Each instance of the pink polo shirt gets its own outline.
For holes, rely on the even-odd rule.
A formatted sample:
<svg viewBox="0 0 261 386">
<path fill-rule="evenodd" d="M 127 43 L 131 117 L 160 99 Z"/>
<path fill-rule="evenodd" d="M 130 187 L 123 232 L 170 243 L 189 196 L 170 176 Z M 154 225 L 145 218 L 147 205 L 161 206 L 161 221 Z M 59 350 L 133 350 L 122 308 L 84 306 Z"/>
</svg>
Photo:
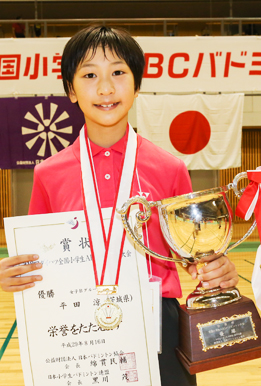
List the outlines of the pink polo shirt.
<svg viewBox="0 0 261 386">
<path fill-rule="evenodd" d="M 80 154 L 79 137 L 72 145 L 36 166 L 34 174 L 34 182 L 29 210 L 29 214 L 40 214 L 82 210 Z M 138 135 L 137 172 L 134 179 L 132 196 L 141 195 L 152 201 L 187 193 L 192 190 L 188 172 L 184 163 L 180 160 Z M 112 207 L 116 190 L 125 138 L 124 137 L 110 148 L 102 148 L 92 143 L 91 146 L 102 208 Z M 160 260 L 151 257 L 152 274 L 162 278 L 162 287 L 163 297 L 181 297 L 182 293 L 175 263 Z M 149 246 L 152 250 L 165 256 L 169 256 L 169 248 L 161 232 L 156 208 L 152 208 L 152 216 L 147 224 L 148 230 Z"/>
</svg>

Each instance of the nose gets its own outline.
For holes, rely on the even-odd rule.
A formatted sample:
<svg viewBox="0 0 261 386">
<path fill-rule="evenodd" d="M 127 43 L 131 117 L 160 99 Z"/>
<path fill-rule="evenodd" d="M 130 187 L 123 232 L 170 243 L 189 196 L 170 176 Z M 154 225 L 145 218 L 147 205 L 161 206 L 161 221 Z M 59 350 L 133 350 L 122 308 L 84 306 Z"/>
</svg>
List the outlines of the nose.
<svg viewBox="0 0 261 386">
<path fill-rule="evenodd" d="M 98 95 L 109 95 L 114 94 L 115 90 L 114 85 L 111 79 L 105 78 L 107 79 L 101 79 L 98 86 Z"/>
</svg>

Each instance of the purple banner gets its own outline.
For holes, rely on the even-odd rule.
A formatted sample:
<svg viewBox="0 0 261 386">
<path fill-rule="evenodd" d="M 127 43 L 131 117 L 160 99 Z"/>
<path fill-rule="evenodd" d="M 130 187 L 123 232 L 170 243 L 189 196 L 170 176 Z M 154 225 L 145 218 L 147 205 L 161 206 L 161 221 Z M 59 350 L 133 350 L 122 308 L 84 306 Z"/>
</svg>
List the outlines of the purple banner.
<svg viewBox="0 0 261 386">
<path fill-rule="evenodd" d="M 56 153 L 73 143 L 77 137 L 81 128 L 84 123 L 84 117 L 78 106 L 70 102 L 69 98 L 65 97 L 48 97 L 36 97 L 0 98 L 0 169 L 32 168 L 43 160 Z"/>
</svg>

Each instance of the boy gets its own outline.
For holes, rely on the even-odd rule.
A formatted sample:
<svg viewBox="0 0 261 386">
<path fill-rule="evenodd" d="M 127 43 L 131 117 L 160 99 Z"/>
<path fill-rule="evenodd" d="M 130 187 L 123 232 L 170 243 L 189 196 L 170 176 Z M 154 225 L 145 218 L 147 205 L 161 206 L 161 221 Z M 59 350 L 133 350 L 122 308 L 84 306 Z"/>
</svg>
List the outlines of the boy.
<svg viewBox="0 0 261 386">
<path fill-rule="evenodd" d="M 89 27 L 75 35 L 67 44 L 64 50 L 62 61 L 62 74 L 65 91 L 73 103 L 77 103 L 84 113 L 91 157 L 94 166 L 101 208 L 112 207 L 117 190 L 122 161 L 124 157 L 128 135 L 131 129 L 128 124 L 128 112 L 138 94 L 140 87 L 144 66 L 143 52 L 134 39 L 124 31 L 101 27 Z M 83 209 L 84 195 L 81 190 L 82 182 L 81 170 L 85 167 L 81 162 L 80 153 L 80 146 L 85 146 L 78 138 L 72 145 L 39 165 L 35 169 L 34 183 L 29 214 L 39 214 Z M 184 163 L 138 135 L 137 146 L 136 167 L 133 172 L 133 181 L 131 196 L 145 193 L 149 200 L 153 201 L 164 198 L 191 192 L 191 183 Z M 151 269 L 149 264 L 148 270 L 154 275 L 162 278 L 163 304 L 163 320 L 162 325 L 163 339 L 162 353 L 159 358 L 162 386 L 180 385 L 196 385 L 196 378 L 187 373 L 175 356 L 175 348 L 178 344 L 178 303 L 176 298 L 181 297 L 181 290 L 175 263 L 160 261 L 151 257 Z M 5 291 L 19 291 L 32 287 L 34 282 L 43 279 L 40 275 L 17 277 L 18 275 L 41 268 L 39 263 L 16 267 L 19 263 L 37 260 L 38 256 L 25 255 L 7 258 L 0 262 L 0 284 Z M 234 265 L 223 254 L 201 269 L 199 279 L 203 281 L 204 286 L 211 288 L 219 285 L 224 288 L 236 285 L 238 280 Z M 148 225 L 148 241 L 151 249 L 165 255 L 169 255 L 169 249 L 161 233 L 157 215 L 153 211 L 152 220 Z M 192 265 L 187 269 L 194 280 L 197 276 L 196 267 Z"/>
</svg>

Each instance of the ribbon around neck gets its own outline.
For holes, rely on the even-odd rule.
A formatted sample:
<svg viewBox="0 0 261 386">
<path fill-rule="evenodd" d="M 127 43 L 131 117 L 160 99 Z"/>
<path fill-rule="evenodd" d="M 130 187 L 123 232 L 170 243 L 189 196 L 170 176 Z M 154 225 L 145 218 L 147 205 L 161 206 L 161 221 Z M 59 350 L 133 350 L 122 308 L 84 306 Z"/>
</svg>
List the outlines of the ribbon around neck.
<svg viewBox="0 0 261 386">
<path fill-rule="evenodd" d="M 96 285 L 111 284 L 118 284 L 125 234 L 120 216 L 116 212 L 116 207 L 121 207 L 126 200 L 130 197 L 132 190 L 137 162 L 137 136 L 129 123 L 126 132 L 126 137 L 125 148 L 122 157 L 118 185 L 113 205 L 111 219 L 107 236 L 106 234 L 102 216 L 101 206 L 98 187 L 95 170 L 90 144 L 87 133 L 87 128 L 85 124 L 80 133 L 80 145 L 81 163 L 83 204 L 91 250 Z"/>
<path fill-rule="evenodd" d="M 255 170 L 251 170 L 247 171 L 247 175 L 250 182 L 248 186 L 245 189 L 240 199 L 236 209 L 235 214 L 241 218 L 247 221 L 251 216 L 254 212 L 260 239 L 261 241 L 261 168 L 260 166 Z"/>
</svg>

